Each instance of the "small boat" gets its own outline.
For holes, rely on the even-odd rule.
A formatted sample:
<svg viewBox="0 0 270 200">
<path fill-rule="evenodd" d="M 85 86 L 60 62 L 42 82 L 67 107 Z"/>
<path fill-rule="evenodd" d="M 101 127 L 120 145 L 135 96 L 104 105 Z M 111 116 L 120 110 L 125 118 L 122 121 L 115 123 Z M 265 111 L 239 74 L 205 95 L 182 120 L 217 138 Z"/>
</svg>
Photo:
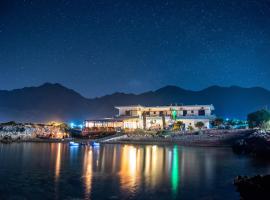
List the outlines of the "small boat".
<svg viewBox="0 0 270 200">
<path fill-rule="evenodd" d="M 87 146 L 88 145 L 87 142 L 81 142 L 80 145 L 83 146 Z"/>
<path fill-rule="evenodd" d="M 69 146 L 79 146 L 79 143 L 74 142 L 70 141 L 69 144 Z"/>
<path fill-rule="evenodd" d="M 90 145 L 94 147 L 99 147 L 100 145 L 100 143 L 96 142 L 92 142 Z"/>
</svg>

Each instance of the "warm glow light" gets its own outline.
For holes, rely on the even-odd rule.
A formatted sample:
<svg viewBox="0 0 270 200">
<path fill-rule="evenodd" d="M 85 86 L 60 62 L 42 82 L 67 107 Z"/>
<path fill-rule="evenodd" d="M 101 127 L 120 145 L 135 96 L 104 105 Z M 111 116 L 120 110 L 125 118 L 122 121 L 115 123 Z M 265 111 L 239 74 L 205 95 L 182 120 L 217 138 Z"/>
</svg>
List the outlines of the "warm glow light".
<svg viewBox="0 0 270 200">
<path fill-rule="evenodd" d="M 61 148 L 62 146 L 61 145 L 63 144 L 59 143 L 58 142 L 57 149 L 56 159 L 55 166 L 55 179 L 57 183 L 58 180 L 60 175 L 61 163 Z"/>
<path fill-rule="evenodd" d="M 126 145 L 125 145 L 123 149 L 123 153 L 121 157 L 122 157 L 121 163 L 120 180 L 121 187 L 126 190 L 130 190 L 131 189 L 135 186 L 136 182 L 136 170 L 137 172 L 136 165 L 137 161 L 136 156 L 136 148 L 132 146 Z M 129 180 L 128 182 L 127 184 L 127 180 Z"/>
<path fill-rule="evenodd" d="M 88 149 L 89 148 L 86 148 L 84 154 L 83 172 L 83 176 L 85 191 L 85 197 L 86 199 L 90 199 L 90 195 L 92 187 L 92 170 L 93 155 L 92 148 Z"/>
</svg>

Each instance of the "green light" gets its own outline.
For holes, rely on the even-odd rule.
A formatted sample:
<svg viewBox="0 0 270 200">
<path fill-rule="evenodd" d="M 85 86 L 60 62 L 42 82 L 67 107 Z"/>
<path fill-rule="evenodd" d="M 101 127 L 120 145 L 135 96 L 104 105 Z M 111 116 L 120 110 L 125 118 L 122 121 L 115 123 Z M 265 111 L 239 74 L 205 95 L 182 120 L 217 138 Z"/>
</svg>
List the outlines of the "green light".
<svg viewBox="0 0 270 200">
<path fill-rule="evenodd" d="M 177 112 L 178 111 L 174 110 L 172 112 L 172 117 L 175 121 L 177 117 Z"/>
<path fill-rule="evenodd" d="M 173 150 L 173 155 L 172 170 L 171 181 L 172 185 L 172 189 L 173 195 L 176 195 L 177 193 L 179 180 L 178 167 L 179 169 L 178 162 L 178 149 L 176 145 Z"/>
</svg>

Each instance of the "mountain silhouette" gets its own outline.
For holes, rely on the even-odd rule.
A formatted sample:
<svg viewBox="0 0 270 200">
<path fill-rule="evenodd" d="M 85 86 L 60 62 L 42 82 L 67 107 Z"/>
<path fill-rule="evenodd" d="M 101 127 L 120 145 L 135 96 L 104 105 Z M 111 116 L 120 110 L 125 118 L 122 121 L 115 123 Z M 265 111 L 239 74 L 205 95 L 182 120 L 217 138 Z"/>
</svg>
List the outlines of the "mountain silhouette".
<svg viewBox="0 0 270 200">
<path fill-rule="evenodd" d="M 117 110 L 113 106 L 130 105 L 136 105 L 138 104 L 148 106 L 168 105 L 211 104 L 215 105 L 215 115 L 226 118 L 236 118 L 245 119 L 247 114 L 253 111 L 270 106 L 270 91 L 260 87 L 246 88 L 235 86 L 228 87 L 212 86 L 199 91 L 194 91 L 188 90 L 175 86 L 166 86 L 157 90 L 138 94 L 115 93 L 97 98 L 86 98 L 75 91 L 67 88 L 59 84 L 46 83 L 37 87 L 27 87 L 10 91 L 0 90 L 0 121 L 39 122 L 45 122 L 55 120 L 67 121 L 90 119 L 90 118 L 111 117 L 117 114 Z"/>
</svg>

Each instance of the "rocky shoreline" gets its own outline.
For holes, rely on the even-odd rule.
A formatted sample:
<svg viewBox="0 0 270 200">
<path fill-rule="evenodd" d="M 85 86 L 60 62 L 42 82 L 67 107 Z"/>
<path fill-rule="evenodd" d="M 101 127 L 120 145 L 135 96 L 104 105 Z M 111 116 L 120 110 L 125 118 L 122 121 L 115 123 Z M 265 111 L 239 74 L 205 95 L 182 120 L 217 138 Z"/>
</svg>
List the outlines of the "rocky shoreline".
<svg viewBox="0 0 270 200">
<path fill-rule="evenodd" d="M 128 137 L 120 140 L 114 141 L 108 143 L 121 144 L 146 144 L 153 145 L 151 144 L 171 145 L 176 144 L 186 146 L 193 146 L 226 147 L 230 147 L 238 140 L 246 137 L 254 131 L 245 129 L 243 130 L 208 130 L 201 133 L 188 133 L 184 134 L 180 133 L 172 133 L 166 136 L 162 135 L 158 136 L 148 135 L 137 134 L 131 133 L 133 134 L 128 134 Z"/>
<path fill-rule="evenodd" d="M 270 175 L 264 175 L 266 176 L 257 175 L 259 176 L 249 177 L 245 176 L 243 177 L 239 176 L 235 178 L 234 183 L 235 187 L 236 185 L 237 190 L 240 194 L 242 200 L 253 200 L 257 199 L 264 200 L 269 199 L 270 195 Z"/>
<path fill-rule="evenodd" d="M 270 132 L 263 131 L 259 130 L 257 130 L 257 131 L 251 134 L 247 137 L 237 141 L 233 146 L 233 151 L 238 154 L 245 154 L 250 155 L 254 157 L 262 158 L 266 159 L 270 159 Z"/>
<path fill-rule="evenodd" d="M 31 141 L 43 141 L 48 140 L 46 141 L 53 140 L 51 141 L 57 140 L 61 141 L 60 140 L 67 137 L 68 133 L 66 132 L 66 128 L 61 124 L 29 124 L 21 124 L 10 122 L 11 123 L 0 124 L 0 142 L 2 143 L 6 143 L 6 144 L 14 142 Z"/>
<path fill-rule="evenodd" d="M 243 154 L 252 156 L 252 157 L 266 160 L 270 160 L 270 132 L 266 131 L 258 130 L 247 137 L 237 141 L 233 146 L 233 151 L 238 154 Z M 234 181 L 234 185 L 236 186 L 237 190 L 240 194 L 242 200 L 269 199 L 270 195 L 270 175 L 261 176 L 263 175 L 258 175 L 253 177 L 241 176 L 236 177 Z"/>
<path fill-rule="evenodd" d="M 139 132 L 127 133 L 125 138 L 117 140 L 111 140 L 107 142 L 103 142 L 102 138 L 97 140 L 102 143 L 127 144 L 171 145 L 175 144 L 189 146 L 229 147 L 237 140 L 244 138 L 251 134 L 254 131 L 245 129 L 241 130 L 216 130 L 205 130 L 201 132 L 188 133 L 174 132 L 167 132 L 159 134 L 155 133 Z M 92 141 L 88 138 L 72 138 L 54 137 L 60 132 L 64 132 L 61 127 L 61 126 L 37 124 L 0 124 L 0 142 L 6 144 L 14 142 L 63 142 L 74 141 L 78 140 L 83 142 Z"/>
</svg>

